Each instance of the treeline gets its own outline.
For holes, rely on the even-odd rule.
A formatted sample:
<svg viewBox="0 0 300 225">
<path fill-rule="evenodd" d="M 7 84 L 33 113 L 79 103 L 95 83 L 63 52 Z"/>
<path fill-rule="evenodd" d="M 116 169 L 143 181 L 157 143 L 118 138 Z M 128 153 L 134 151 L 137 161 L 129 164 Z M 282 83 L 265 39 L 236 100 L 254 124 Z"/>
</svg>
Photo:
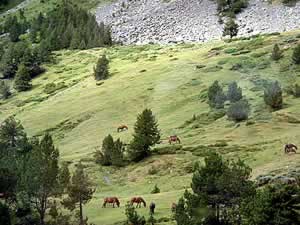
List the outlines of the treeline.
<svg viewBox="0 0 300 225">
<path fill-rule="evenodd" d="M 106 46 L 112 44 L 110 28 L 101 23 L 100 27 L 96 21 L 95 16 L 90 14 L 84 10 L 73 4 L 69 1 L 64 1 L 45 16 L 41 14 L 34 20 L 31 22 L 30 31 L 30 38 L 33 43 L 44 40 L 51 50 L 56 50 L 69 48 L 72 49 L 83 49 Z"/>
<path fill-rule="evenodd" d="M 30 22 L 26 17 L 23 10 L 20 10 L 18 16 L 9 17 L 0 28 L 2 34 L 8 34 L 8 40 L 2 39 L 2 43 L 0 46 L 0 70 L 4 79 L 11 79 L 15 78 L 14 87 L 17 91 L 25 91 L 31 89 L 31 79 L 45 71 L 41 66 L 42 63 L 48 62 L 52 62 L 51 53 L 53 51 L 63 49 L 85 49 L 104 46 L 112 44 L 110 28 L 102 24 L 98 25 L 94 16 L 67 0 L 64 0 L 54 9 L 46 15 L 40 14 Z M 8 86 L 1 82 L 1 90 L 8 90 Z M 7 93 L 1 97 L 7 98 L 10 94 Z"/>
<path fill-rule="evenodd" d="M 0 126 L 0 225 L 43 225 L 47 224 L 52 225 L 67 225 L 76 224 L 87 225 L 87 219 L 83 215 L 83 205 L 87 203 L 92 197 L 95 190 L 84 170 L 83 164 L 79 163 L 76 166 L 75 173 L 71 174 L 66 163 L 59 165 L 59 151 L 55 146 L 51 135 L 46 133 L 41 139 L 35 138 L 28 138 L 24 129 L 20 122 L 13 117 L 9 117 Z M 63 207 L 76 212 L 76 216 L 61 211 Z M 58 199 L 63 201 L 57 201 Z"/>
</svg>

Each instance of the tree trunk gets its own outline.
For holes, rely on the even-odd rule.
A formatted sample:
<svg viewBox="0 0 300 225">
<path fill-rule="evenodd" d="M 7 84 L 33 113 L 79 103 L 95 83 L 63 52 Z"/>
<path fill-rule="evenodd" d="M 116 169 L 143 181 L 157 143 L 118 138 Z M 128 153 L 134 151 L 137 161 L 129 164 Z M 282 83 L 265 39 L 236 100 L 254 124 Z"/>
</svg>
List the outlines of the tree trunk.
<svg viewBox="0 0 300 225">
<path fill-rule="evenodd" d="M 83 216 L 82 202 L 80 198 L 79 206 L 80 208 L 80 215 L 79 213 L 80 221 L 80 225 L 84 225 Z"/>
</svg>

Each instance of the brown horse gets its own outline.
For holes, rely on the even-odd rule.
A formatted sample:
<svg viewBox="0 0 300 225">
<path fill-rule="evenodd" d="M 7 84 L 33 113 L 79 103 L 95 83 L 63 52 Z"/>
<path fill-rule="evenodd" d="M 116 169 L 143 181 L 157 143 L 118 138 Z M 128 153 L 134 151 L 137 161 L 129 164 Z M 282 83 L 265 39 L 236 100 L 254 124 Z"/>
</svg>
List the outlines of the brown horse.
<svg viewBox="0 0 300 225">
<path fill-rule="evenodd" d="M 103 206 L 101 207 L 105 208 L 107 203 L 112 204 L 113 206 L 114 209 L 116 203 L 117 207 L 120 207 L 120 203 L 117 197 L 106 197 L 104 200 Z"/>
<path fill-rule="evenodd" d="M 128 130 L 128 126 L 124 125 L 120 125 L 117 129 L 117 132 L 125 131 Z"/>
<path fill-rule="evenodd" d="M 174 214 L 176 211 L 177 204 L 173 202 L 171 206 L 171 210 Z"/>
<path fill-rule="evenodd" d="M 172 144 L 173 142 L 178 143 L 180 144 L 181 142 L 178 136 L 177 135 L 173 135 L 169 137 L 169 144 Z"/>
<path fill-rule="evenodd" d="M 297 149 L 298 149 L 296 145 L 289 143 L 291 144 L 286 144 L 284 147 L 284 152 L 287 153 L 294 152 L 295 154 Z"/>
<path fill-rule="evenodd" d="M 133 197 L 130 202 L 132 206 L 134 203 L 137 203 L 136 208 L 139 207 L 141 207 L 141 203 L 143 203 L 144 207 L 146 207 L 146 203 L 142 197 Z"/>
</svg>

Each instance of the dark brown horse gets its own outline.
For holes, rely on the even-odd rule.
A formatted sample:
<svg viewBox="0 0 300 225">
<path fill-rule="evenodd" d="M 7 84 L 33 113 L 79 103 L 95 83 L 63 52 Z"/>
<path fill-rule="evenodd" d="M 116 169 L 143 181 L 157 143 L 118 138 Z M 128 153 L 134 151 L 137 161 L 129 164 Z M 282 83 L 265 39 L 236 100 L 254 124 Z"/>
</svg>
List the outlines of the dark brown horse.
<svg viewBox="0 0 300 225">
<path fill-rule="evenodd" d="M 137 204 L 136 207 L 137 209 L 137 207 L 141 207 L 141 203 L 143 203 L 144 207 L 146 207 L 146 203 L 142 197 L 133 197 L 130 202 L 132 206 L 135 202 Z"/>
<path fill-rule="evenodd" d="M 124 125 L 120 125 L 117 129 L 117 132 L 125 131 L 128 130 L 128 126 Z"/>
<path fill-rule="evenodd" d="M 291 144 L 286 144 L 284 147 L 284 152 L 287 153 L 294 152 L 295 154 L 297 149 L 298 149 L 296 145 L 289 143 Z"/>
<path fill-rule="evenodd" d="M 178 143 L 180 144 L 181 142 L 178 136 L 177 135 L 173 135 L 169 137 L 169 144 L 172 144 L 173 142 Z"/>
<path fill-rule="evenodd" d="M 102 207 L 105 208 L 107 203 L 112 204 L 113 208 L 114 208 L 116 203 L 117 207 L 120 207 L 120 203 L 117 197 L 106 197 L 104 200 L 104 202 Z"/>
</svg>

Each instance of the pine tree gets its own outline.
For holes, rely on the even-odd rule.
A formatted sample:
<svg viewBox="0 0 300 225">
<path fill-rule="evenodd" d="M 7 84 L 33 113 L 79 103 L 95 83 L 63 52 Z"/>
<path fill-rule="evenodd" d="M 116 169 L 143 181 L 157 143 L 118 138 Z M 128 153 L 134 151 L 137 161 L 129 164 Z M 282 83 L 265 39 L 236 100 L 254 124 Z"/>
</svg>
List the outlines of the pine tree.
<svg viewBox="0 0 300 225">
<path fill-rule="evenodd" d="M 86 44 L 84 40 L 82 40 L 78 48 L 81 50 L 87 49 L 86 48 Z"/>
<path fill-rule="evenodd" d="M 277 61 L 282 58 L 282 51 L 280 49 L 278 44 L 275 44 L 273 48 L 272 54 L 271 57 L 274 61 Z"/>
<path fill-rule="evenodd" d="M 229 35 L 231 37 L 229 38 L 234 38 L 232 37 L 237 36 L 238 32 L 238 24 L 234 23 L 236 22 L 231 18 L 225 23 L 224 31 L 223 32 L 223 36 L 225 36 Z"/>
<path fill-rule="evenodd" d="M 111 163 L 112 165 L 120 167 L 124 165 L 123 153 L 124 151 L 124 145 L 119 138 L 114 143 L 111 154 Z"/>
<path fill-rule="evenodd" d="M 0 224 L 3 225 L 11 225 L 10 214 L 9 209 L 6 205 L 1 202 L 0 203 Z"/>
<path fill-rule="evenodd" d="M 29 74 L 29 69 L 23 64 L 22 63 L 19 67 L 15 77 L 14 86 L 17 91 L 24 91 L 29 90 L 32 86 L 30 80 L 31 82 L 30 72 Z"/>
<path fill-rule="evenodd" d="M 220 109 L 220 108 L 224 108 L 224 102 L 226 101 L 226 97 L 221 86 L 220 86 L 218 81 L 216 81 L 209 87 L 208 92 L 208 102 L 210 106 L 210 107 Z"/>
<path fill-rule="evenodd" d="M 300 44 L 298 44 L 296 48 L 295 48 L 293 52 L 292 59 L 295 64 L 300 64 Z"/>
<path fill-rule="evenodd" d="M 3 99 L 7 99 L 11 94 L 9 86 L 3 81 L 0 81 L 0 99 L 3 98 Z"/>
<path fill-rule="evenodd" d="M 129 149 L 129 155 L 132 161 L 139 161 L 150 155 L 150 148 L 160 141 L 160 136 L 160 131 L 159 131 L 157 122 L 155 118 L 155 117 L 150 109 L 145 109 L 142 113 L 138 115 L 136 125 L 135 123 L 133 139 L 130 144 Z"/>
<path fill-rule="evenodd" d="M 128 224 L 139 225 L 144 225 L 146 224 L 146 220 L 145 220 L 144 216 L 142 216 L 138 215 L 138 214 L 135 209 L 134 206 L 128 203 L 125 206 L 125 214 L 127 217 Z"/>
<path fill-rule="evenodd" d="M 59 150 L 55 146 L 51 135 L 47 133 L 43 137 L 40 142 L 39 142 L 34 146 L 30 161 L 31 165 L 30 169 L 28 172 L 29 176 L 29 180 L 27 184 L 27 190 L 30 197 L 31 195 L 31 201 L 35 203 L 34 206 L 39 215 L 40 219 L 40 224 L 43 225 L 45 224 L 45 217 L 47 209 L 50 207 L 49 202 L 51 198 L 57 195 L 57 191 L 59 184 L 58 176 L 59 174 L 59 168 L 58 164 L 59 154 Z"/>
<path fill-rule="evenodd" d="M 236 102 L 242 99 L 242 89 L 239 87 L 238 86 L 236 82 L 233 82 L 229 84 L 227 98 L 229 100 L 232 102 Z"/>
<path fill-rule="evenodd" d="M 101 164 L 105 166 L 108 166 L 112 164 L 112 152 L 114 148 L 114 142 L 113 138 L 110 134 L 104 138 L 102 143 L 102 147 L 101 151 L 103 155 L 101 160 Z"/>
<path fill-rule="evenodd" d="M 264 93 L 264 99 L 265 103 L 274 109 L 281 109 L 283 104 L 282 90 L 278 82 L 279 81 L 277 81 L 270 84 L 265 88 Z"/>
<path fill-rule="evenodd" d="M 72 177 L 71 182 L 67 190 L 68 198 L 63 201 L 63 203 L 66 207 L 72 211 L 77 208 L 78 205 L 79 209 L 79 215 L 80 225 L 85 225 L 84 222 L 85 221 L 83 217 L 83 205 L 89 202 L 92 198 L 95 191 L 95 190 L 87 175 L 84 171 L 83 165 L 80 162 L 77 166 L 76 170 Z"/>
<path fill-rule="evenodd" d="M 81 41 L 80 36 L 80 34 L 78 30 L 74 30 L 72 37 L 72 39 L 70 43 L 70 49 L 78 49 Z"/>
<path fill-rule="evenodd" d="M 61 186 L 62 190 L 65 190 L 68 186 L 70 182 L 71 175 L 70 174 L 69 168 L 67 163 L 63 163 L 62 166 L 62 168 L 60 168 L 59 177 L 59 183 Z"/>
<path fill-rule="evenodd" d="M 109 61 L 106 57 L 105 55 L 101 55 L 103 56 L 99 58 L 96 67 L 94 69 L 94 74 L 95 80 L 103 80 L 108 78 L 110 74 L 109 73 Z"/>
</svg>

